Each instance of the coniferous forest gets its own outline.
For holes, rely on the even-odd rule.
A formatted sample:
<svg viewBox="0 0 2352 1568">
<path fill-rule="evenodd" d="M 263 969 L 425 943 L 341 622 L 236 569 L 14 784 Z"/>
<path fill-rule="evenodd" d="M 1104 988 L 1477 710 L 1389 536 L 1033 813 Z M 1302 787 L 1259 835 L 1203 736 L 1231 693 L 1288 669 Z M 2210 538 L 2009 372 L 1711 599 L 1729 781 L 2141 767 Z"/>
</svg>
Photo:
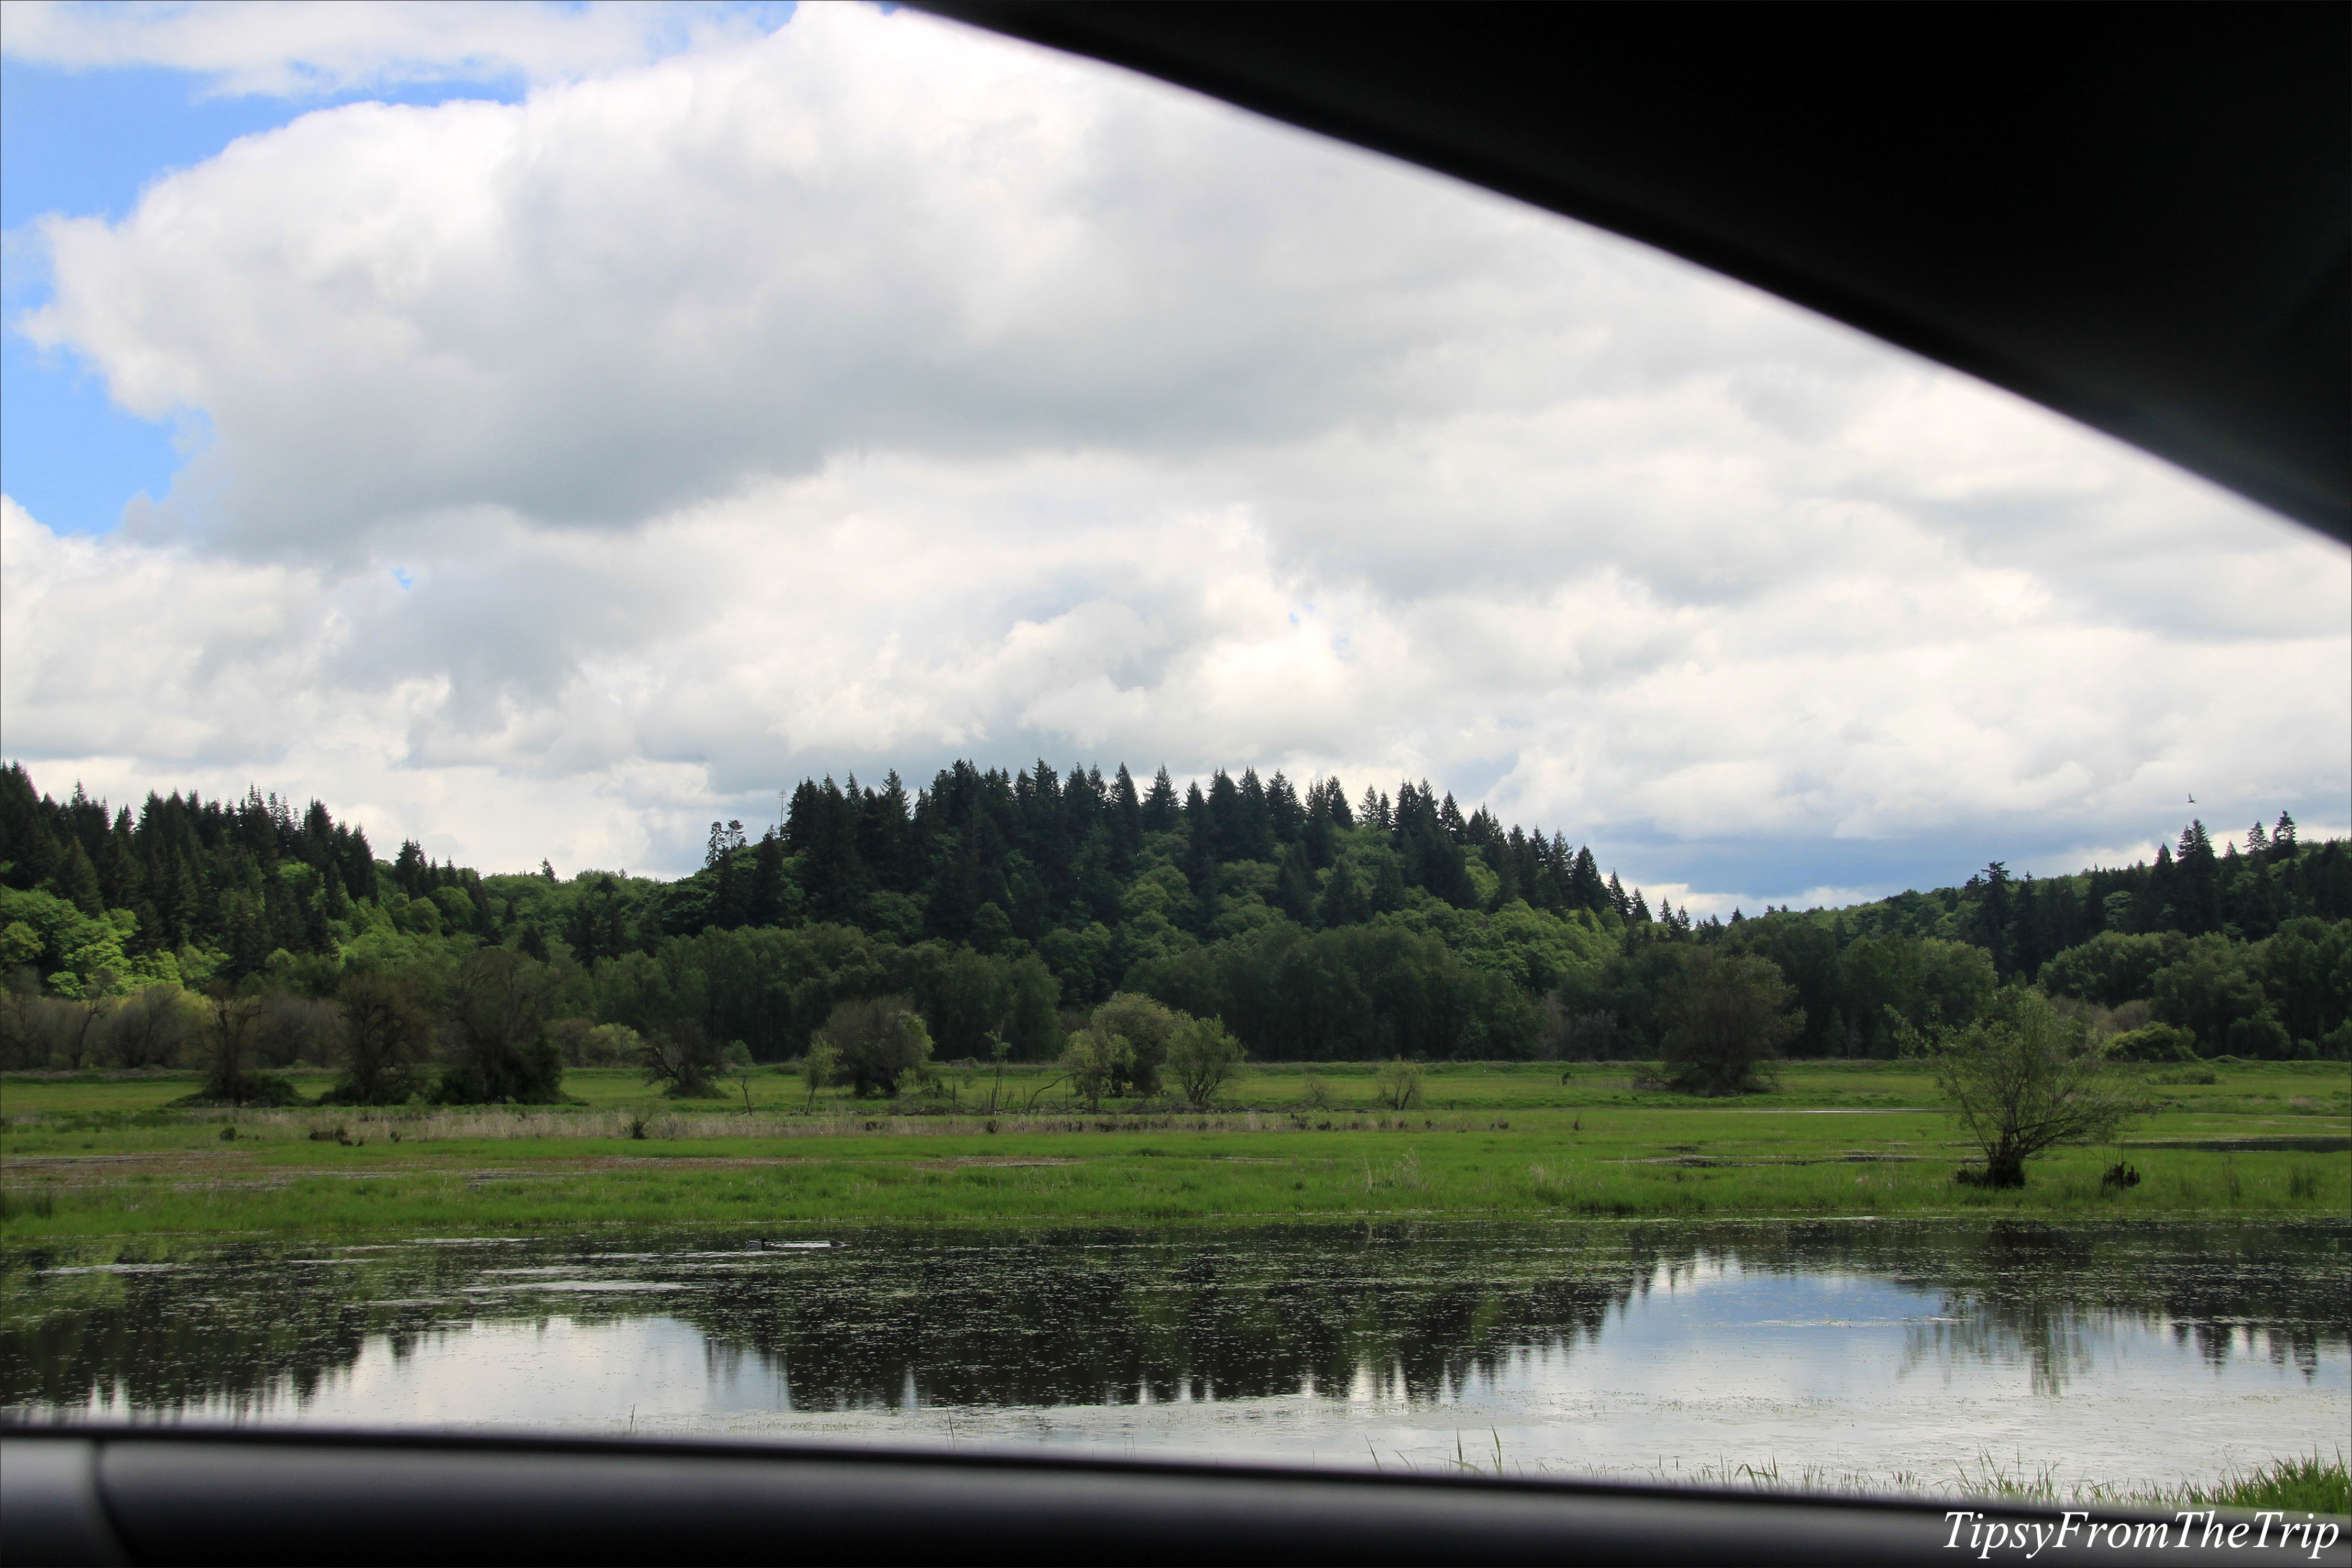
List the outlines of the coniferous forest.
<svg viewBox="0 0 2352 1568">
<path fill-rule="evenodd" d="M 188 1058 L 210 997 L 216 1034 L 238 997 L 254 1068 L 346 1062 L 362 1035 L 388 1052 L 353 1092 L 380 1099 L 386 1086 L 450 1099 L 540 1099 L 571 1065 L 662 1058 L 647 1040 L 767 1062 L 798 1058 L 841 1002 L 903 995 L 919 1010 L 940 1058 L 1052 1058 L 1088 1010 L 1124 991 L 1223 1025 L 1256 1059 L 1647 1059 L 1656 1055 L 1676 984 L 1705 952 L 1764 961 L 1789 1008 L 1790 1057 L 1897 1057 L 1979 1016 L 2004 984 L 2034 984 L 2141 1056 L 2352 1057 L 2352 846 L 2301 842 L 2288 816 L 2220 842 L 2194 821 L 2151 862 L 2037 879 L 1990 864 L 1954 885 L 1838 910 L 1771 910 L 1698 921 L 1628 886 L 1562 836 L 1517 827 L 1411 783 L 1389 793 L 1219 771 L 1203 785 L 1039 764 L 1009 773 L 959 763 L 911 794 L 894 772 L 877 786 L 804 780 L 782 798 L 782 822 L 753 837 L 740 821 L 712 824 L 702 869 L 672 882 L 603 870 L 493 874 L 432 860 L 412 841 L 387 856 L 321 804 L 150 795 L 133 808 L 38 795 L 20 764 L 0 769 L 0 967 L 8 976 L 0 1068 L 165 1066 Z"/>
</svg>

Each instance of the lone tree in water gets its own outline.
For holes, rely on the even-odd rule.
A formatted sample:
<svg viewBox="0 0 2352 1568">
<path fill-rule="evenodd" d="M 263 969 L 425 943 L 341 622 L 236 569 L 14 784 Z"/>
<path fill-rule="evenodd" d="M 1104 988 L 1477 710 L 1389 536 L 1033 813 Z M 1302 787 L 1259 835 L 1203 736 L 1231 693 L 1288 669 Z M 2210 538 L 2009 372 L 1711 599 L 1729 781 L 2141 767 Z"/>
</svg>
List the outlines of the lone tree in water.
<svg viewBox="0 0 2352 1568">
<path fill-rule="evenodd" d="M 1657 1014 L 1667 1028 L 1663 1045 L 1664 1086 L 1688 1093 L 1715 1097 L 1770 1089 L 1780 1047 L 1802 1031 L 1806 1016 L 1793 1007 L 1796 993 L 1771 961 L 1759 955 L 1726 953 L 1701 947 L 1689 953 L 1682 975 L 1669 984 L 1660 1001 Z"/>
<path fill-rule="evenodd" d="M 1993 1187 L 2020 1187 L 2025 1184 L 2024 1161 L 2059 1144 L 2103 1142 L 2145 1108 L 2133 1084 L 2113 1069 L 2082 1022 L 2062 1017 L 2044 996 L 2032 990 L 2013 987 L 2000 995 L 1992 1016 L 1948 1040 L 1937 1053 L 1937 1083 L 1967 1132 L 1985 1152 L 1982 1174 L 1964 1172 L 1961 1178 Z"/>
</svg>

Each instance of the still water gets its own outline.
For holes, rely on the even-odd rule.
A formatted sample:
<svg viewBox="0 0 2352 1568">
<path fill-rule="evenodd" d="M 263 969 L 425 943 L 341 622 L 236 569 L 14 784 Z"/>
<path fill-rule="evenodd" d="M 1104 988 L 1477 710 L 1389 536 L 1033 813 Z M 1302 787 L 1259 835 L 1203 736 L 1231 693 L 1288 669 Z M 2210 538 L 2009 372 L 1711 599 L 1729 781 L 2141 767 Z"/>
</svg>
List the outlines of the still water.
<svg viewBox="0 0 2352 1568">
<path fill-rule="evenodd" d="M 519 1239 L 443 1237 L 386 1245 L 161 1243 L 145 1251 L 16 1248 L 0 1258 L 0 1405 L 10 1418 L 506 1428 L 986 1447 L 1047 1445 L 1076 1451 L 1399 1468 L 1455 1464 L 1550 1474 L 1736 1474 L 1742 1464 L 1849 1483 L 1942 1488 L 1985 1465 L 2071 1483 L 2174 1484 L 2292 1452 L 2343 1448 L 2352 1419 L 2352 1223 L 2070 1225 L 1853 1219 L 1845 1222 L 1415 1224 L 1161 1230 L 859 1227 L 798 1233 L 690 1230 Z"/>
</svg>

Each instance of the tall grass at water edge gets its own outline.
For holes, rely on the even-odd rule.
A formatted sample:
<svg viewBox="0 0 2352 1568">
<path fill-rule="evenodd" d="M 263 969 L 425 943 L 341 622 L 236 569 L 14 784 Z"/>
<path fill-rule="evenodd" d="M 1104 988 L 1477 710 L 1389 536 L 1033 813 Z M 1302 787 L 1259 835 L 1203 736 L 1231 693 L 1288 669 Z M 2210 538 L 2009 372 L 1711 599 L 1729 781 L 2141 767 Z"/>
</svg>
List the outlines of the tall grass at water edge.
<svg viewBox="0 0 2352 1568">
<path fill-rule="evenodd" d="M 1871 1474 L 1835 1471 L 1811 1467 L 1788 1471 L 1775 1459 L 1758 1464 L 1723 1460 L 1687 1467 L 1675 1460 L 1625 1472 L 1554 1471 L 1542 1462 L 1512 1461 L 1498 1433 L 1490 1429 L 1486 1443 L 1457 1434 L 1453 1456 L 1417 1460 L 1406 1453 L 1370 1454 L 1376 1468 L 1534 1478 L 1627 1479 L 1697 1488 L 1739 1488 L 1835 1495 L 1958 1497 L 1971 1500 L 2167 1510 L 2212 1508 L 2352 1516 L 2352 1483 L 2344 1452 L 2285 1457 L 2221 1475 L 2210 1483 L 2165 1486 L 2064 1480 L 2054 1465 L 2007 1467 L 1986 1453 L 1947 1470 Z"/>
</svg>

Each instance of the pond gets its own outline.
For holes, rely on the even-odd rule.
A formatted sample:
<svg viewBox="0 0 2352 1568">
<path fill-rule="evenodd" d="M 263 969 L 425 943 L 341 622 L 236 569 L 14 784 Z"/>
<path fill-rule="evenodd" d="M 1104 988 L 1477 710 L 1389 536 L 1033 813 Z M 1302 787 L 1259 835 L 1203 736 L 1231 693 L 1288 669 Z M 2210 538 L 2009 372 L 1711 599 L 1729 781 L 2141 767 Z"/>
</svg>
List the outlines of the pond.
<svg viewBox="0 0 2352 1568">
<path fill-rule="evenodd" d="M 1740 1476 L 1743 1466 L 1790 1480 L 1945 1490 L 1986 1469 L 2072 1484 L 2173 1485 L 2291 1453 L 2341 1449 L 2352 1411 L 2352 1223 L 1843 1221 L 1717 1223 L 1423 1223 L 1154 1229 L 852 1227 L 803 1234 L 696 1231 L 314 1245 L 219 1241 L 11 1249 L 0 1262 L 0 1403 L 10 1418 L 531 1429 L 961 1447 L 1048 1445 L 1080 1452 L 1426 1469 L 1467 1463 L 1513 1473 Z"/>
</svg>

